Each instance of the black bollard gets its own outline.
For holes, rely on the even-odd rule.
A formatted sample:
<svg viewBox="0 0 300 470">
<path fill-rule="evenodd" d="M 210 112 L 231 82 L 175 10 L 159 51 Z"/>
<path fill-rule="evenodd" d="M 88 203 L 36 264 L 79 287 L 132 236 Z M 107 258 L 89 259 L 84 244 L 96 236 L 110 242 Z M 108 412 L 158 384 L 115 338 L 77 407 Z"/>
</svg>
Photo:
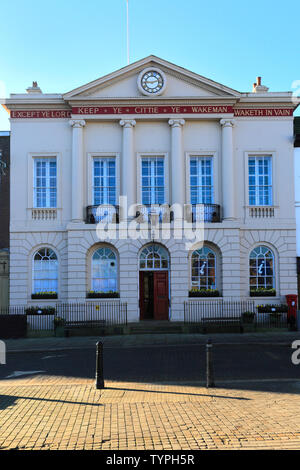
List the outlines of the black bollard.
<svg viewBox="0 0 300 470">
<path fill-rule="evenodd" d="M 103 343 L 99 341 L 96 345 L 96 372 L 95 381 L 96 389 L 101 389 L 105 388 L 104 384 L 103 367 Z"/>
<path fill-rule="evenodd" d="M 208 339 L 206 346 L 206 388 L 215 387 L 213 372 L 212 355 L 212 344 L 211 339 Z"/>
</svg>

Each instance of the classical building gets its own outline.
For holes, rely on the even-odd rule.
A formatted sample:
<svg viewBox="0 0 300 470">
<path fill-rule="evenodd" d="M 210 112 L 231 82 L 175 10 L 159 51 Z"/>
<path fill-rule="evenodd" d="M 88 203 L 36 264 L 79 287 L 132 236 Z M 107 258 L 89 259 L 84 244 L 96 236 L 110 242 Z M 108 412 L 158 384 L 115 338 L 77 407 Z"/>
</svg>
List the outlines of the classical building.
<svg viewBox="0 0 300 470">
<path fill-rule="evenodd" d="M 10 292 L 10 304 L 34 304 L 39 296 L 57 297 L 44 302 L 94 302 L 98 297 L 127 302 L 130 322 L 148 318 L 182 320 L 184 300 L 200 300 L 203 296 L 246 299 L 250 297 L 260 303 L 273 302 L 278 303 L 297 290 L 296 261 L 296 228 L 294 203 L 293 112 L 296 107 L 289 92 L 270 93 L 258 77 L 251 92 L 242 93 L 154 56 L 150 56 L 65 94 L 44 94 L 35 81 L 25 94 L 12 94 L 5 104 L 10 113 L 11 131 L 11 157 Z"/>
</svg>

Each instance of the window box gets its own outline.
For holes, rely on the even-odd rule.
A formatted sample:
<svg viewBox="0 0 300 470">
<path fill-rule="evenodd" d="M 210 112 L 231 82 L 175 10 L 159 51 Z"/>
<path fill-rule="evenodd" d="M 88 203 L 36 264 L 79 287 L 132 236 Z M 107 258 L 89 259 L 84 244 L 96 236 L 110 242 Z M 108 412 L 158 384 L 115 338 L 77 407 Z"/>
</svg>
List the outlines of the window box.
<svg viewBox="0 0 300 470">
<path fill-rule="evenodd" d="M 276 290 L 274 289 L 258 288 L 256 289 L 251 289 L 250 292 L 250 297 L 261 297 L 272 296 L 276 296 Z"/>
<path fill-rule="evenodd" d="M 119 298 L 120 296 L 119 292 L 102 292 L 90 291 L 88 292 L 87 293 L 86 298 Z"/>
<path fill-rule="evenodd" d="M 25 309 L 25 314 L 28 315 L 55 315 L 55 307 L 49 306 L 40 307 L 36 306 L 37 307 L 29 307 Z"/>
<path fill-rule="evenodd" d="M 57 299 L 58 297 L 58 296 L 57 292 L 39 292 L 37 293 L 33 293 L 31 296 L 32 299 L 41 299 L 39 300 L 48 299 Z"/>
<path fill-rule="evenodd" d="M 288 305 L 284 304 L 279 305 L 271 304 L 267 304 L 263 305 L 258 305 L 257 308 L 258 313 L 268 313 L 272 315 L 274 314 L 276 314 L 274 315 L 283 313 L 288 312 Z"/>
<path fill-rule="evenodd" d="M 220 297 L 220 293 L 218 290 L 214 289 L 191 289 L 189 292 L 189 297 Z"/>
</svg>

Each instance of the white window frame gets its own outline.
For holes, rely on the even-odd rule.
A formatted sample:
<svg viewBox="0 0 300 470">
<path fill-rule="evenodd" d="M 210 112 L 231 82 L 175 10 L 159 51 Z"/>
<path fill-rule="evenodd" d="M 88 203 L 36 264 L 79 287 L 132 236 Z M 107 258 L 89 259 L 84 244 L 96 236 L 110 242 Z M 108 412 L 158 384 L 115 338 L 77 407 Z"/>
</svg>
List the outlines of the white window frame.
<svg viewBox="0 0 300 470">
<path fill-rule="evenodd" d="M 57 208 L 57 163 L 56 158 L 34 158 L 34 175 L 33 179 L 34 183 L 33 190 L 33 204 L 34 208 L 45 208 L 52 209 Z M 37 180 L 37 163 L 46 163 L 46 174 L 43 178 L 46 180 L 45 193 L 46 205 L 38 205 Z M 55 205 L 51 205 L 51 201 L 50 170 L 50 163 L 55 163 Z"/>
<path fill-rule="evenodd" d="M 86 205 L 90 206 L 94 205 L 94 159 L 100 159 L 113 158 L 115 159 L 116 179 L 116 205 L 119 205 L 120 187 L 120 162 L 119 164 L 120 157 L 120 153 L 104 152 L 89 152 L 87 155 L 87 192 L 86 196 L 87 200 L 87 204 Z"/>
<path fill-rule="evenodd" d="M 110 250 L 115 256 L 116 267 L 115 265 L 116 272 L 116 279 L 115 277 L 116 283 L 116 292 L 119 292 L 120 288 L 119 281 L 119 259 L 117 251 L 112 247 L 111 246 L 103 245 L 98 245 L 97 248 L 92 251 L 90 259 L 90 280 L 89 282 L 90 286 L 90 290 L 94 290 L 93 285 L 94 280 L 93 275 L 93 260 L 95 253 L 101 249 L 105 249 Z M 105 280 L 103 279 L 110 279 L 108 278 L 103 277 L 99 279 Z M 100 291 L 108 293 L 110 291 Z"/>
<path fill-rule="evenodd" d="M 137 154 L 137 163 L 138 161 L 137 170 L 137 203 L 142 205 L 142 159 L 145 158 L 155 158 L 155 157 L 163 159 L 164 163 L 164 204 L 169 204 L 169 163 L 168 154 L 164 152 L 142 152 Z"/>
<path fill-rule="evenodd" d="M 249 206 L 253 207 L 262 206 L 273 206 L 273 183 L 272 160 L 272 155 L 249 155 L 248 158 L 248 194 Z M 271 163 L 268 164 L 268 170 L 269 170 L 267 174 L 263 174 L 263 177 L 267 176 L 270 184 L 267 184 L 268 193 L 270 189 L 270 198 L 271 200 L 269 204 L 264 204 L 266 203 L 260 204 L 259 201 L 259 188 L 263 188 L 267 185 L 261 185 L 259 183 L 259 178 L 260 176 L 258 170 L 259 170 L 258 163 L 258 159 L 267 159 L 267 161 Z M 255 189 L 255 204 L 250 204 L 250 188 L 249 181 L 250 177 L 249 168 L 249 162 L 252 158 L 255 162 L 255 171 L 254 175 L 255 183 L 254 187 Z M 265 195 L 262 196 L 265 198 Z"/>
<path fill-rule="evenodd" d="M 56 207 L 46 207 L 45 209 L 61 209 L 61 154 L 58 152 L 35 152 L 28 154 L 27 167 L 27 209 L 43 209 L 35 207 L 35 196 L 34 192 L 35 184 L 35 160 L 40 160 L 47 159 L 51 160 L 56 159 Z"/>
<path fill-rule="evenodd" d="M 190 175 L 190 164 L 191 158 L 198 158 L 196 157 L 202 158 L 206 157 L 212 159 L 212 204 L 219 204 L 219 173 L 218 156 L 217 151 L 207 150 L 202 150 L 200 151 L 190 152 L 186 152 L 186 159 L 185 157 L 186 165 L 186 200 L 188 204 L 191 204 L 191 198 Z"/>
<path fill-rule="evenodd" d="M 41 245 L 41 246 L 35 249 L 32 254 L 32 281 L 30 297 L 31 297 L 31 294 L 35 293 L 34 291 L 35 277 L 35 265 L 34 267 L 35 261 L 35 257 L 40 250 L 47 249 L 53 251 L 56 256 L 57 264 L 57 280 L 56 278 L 57 284 L 57 296 L 59 296 L 60 286 L 60 259 L 56 250 L 50 246 L 46 245 Z M 49 301 L 49 299 L 46 300 Z"/>
<path fill-rule="evenodd" d="M 244 153 L 245 187 L 245 196 L 246 206 L 254 208 L 255 207 L 277 207 L 278 203 L 277 202 L 278 197 L 277 192 L 275 181 L 277 181 L 277 172 L 276 157 L 276 153 L 274 150 L 270 151 L 266 150 L 264 151 L 260 150 L 258 151 L 252 150 L 254 151 L 247 151 Z M 250 205 L 249 194 L 249 158 L 254 157 L 261 157 L 266 156 L 271 158 L 271 165 L 272 187 L 272 204 L 268 205 Z"/>
<path fill-rule="evenodd" d="M 193 274 L 193 266 L 192 262 L 193 254 L 198 251 L 206 248 L 211 251 L 211 252 L 214 256 L 214 269 L 215 273 L 214 277 L 215 283 L 214 287 L 211 288 L 218 290 L 219 290 L 218 283 L 218 256 L 215 250 L 209 246 L 205 245 L 202 246 L 192 250 L 190 256 L 190 271 L 189 275 L 190 283 L 190 289 L 196 288 L 197 289 L 201 289 L 200 282 L 200 275 L 194 276 L 197 277 L 199 281 L 197 285 L 193 285 L 193 280 L 192 282 Z M 211 276 L 205 275 L 207 276 L 204 276 L 206 280 L 206 285 L 204 289 L 209 289 L 212 287 L 209 287 L 207 281 Z"/>
<path fill-rule="evenodd" d="M 250 292 L 251 286 L 250 282 L 251 278 L 258 278 L 257 274 L 256 276 L 250 276 L 250 257 L 252 253 L 255 249 L 263 247 L 266 248 L 270 251 L 272 255 L 273 265 L 273 272 L 272 276 L 268 276 L 266 275 L 262 276 L 263 278 L 272 277 L 273 280 L 272 285 L 272 289 L 273 287 L 276 291 L 276 296 L 278 296 L 278 284 L 277 279 L 278 279 L 276 266 L 277 268 L 277 262 L 275 250 L 266 243 L 265 242 L 261 242 L 252 247 L 248 254 L 248 289 Z M 261 287 L 257 285 L 256 284 L 255 288 Z M 256 258 L 251 258 L 257 260 L 257 256 Z"/>
</svg>

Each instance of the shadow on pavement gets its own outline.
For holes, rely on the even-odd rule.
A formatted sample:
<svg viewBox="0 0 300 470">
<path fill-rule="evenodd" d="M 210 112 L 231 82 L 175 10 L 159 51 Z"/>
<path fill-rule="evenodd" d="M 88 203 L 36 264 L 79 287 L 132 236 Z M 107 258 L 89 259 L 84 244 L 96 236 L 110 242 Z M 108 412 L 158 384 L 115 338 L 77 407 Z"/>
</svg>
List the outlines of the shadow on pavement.
<svg viewBox="0 0 300 470">
<path fill-rule="evenodd" d="M 291 356 L 293 351 L 289 345 L 283 344 L 272 345 L 268 344 L 222 344 L 213 345 L 213 363 L 215 383 L 220 388 L 299 394 L 300 390 L 300 366 L 292 365 Z M 191 345 L 186 345 L 162 347 L 126 348 L 115 349 L 104 348 L 104 380 L 113 382 L 138 383 L 203 387 L 206 381 L 206 366 L 205 345 L 201 344 Z M 70 350 L 57 352 L 8 354 L 7 364 L 0 367 L 0 382 L 15 371 L 24 371 L 43 370 L 51 383 L 51 377 L 56 377 L 91 379 L 95 379 L 95 350 Z M 16 383 L 27 376 L 11 379 Z"/>
</svg>

